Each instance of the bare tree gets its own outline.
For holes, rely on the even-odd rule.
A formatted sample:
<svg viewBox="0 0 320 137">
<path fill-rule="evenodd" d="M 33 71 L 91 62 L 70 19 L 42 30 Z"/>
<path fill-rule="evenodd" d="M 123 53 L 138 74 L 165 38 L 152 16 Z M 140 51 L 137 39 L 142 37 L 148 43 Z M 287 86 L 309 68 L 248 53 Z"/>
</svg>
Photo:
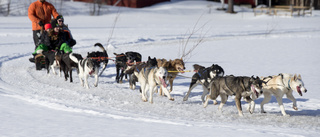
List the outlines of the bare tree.
<svg viewBox="0 0 320 137">
<path fill-rule="evenodd" d="M 102 6 L 102 0 L 94 0 L 92 5 L 93 7 L 91 8 L 93 8 L 91 12 L 90 11 L 90 15 L 100 15 L 100 10 Z"/>
<path fill-rule="evenodd" d="M 10 10 L 11 0 L 7 0 L 5 1 L 1 0 L 0 3 L 0 14 L 5 15 L 3 16 L 8 16 L 10 14 Z"/>
<path fill-rule="evenodd" d="M 204 39 L 205 35 L 207 32 L 204 34 L 203 35 L 204 26 L 209 22 L 207 22 L 200 27 L 198 29 L 197 26 L 202 15 L 201 15 L 199 19 L 197 21 L 190 33 L 189 33 L 189 29 L 186 33 L 183 38 L 180 42 L 180 49 L 178 55 L 180 57 L 185 61 L 189 60 L 192 56 L 192 52 L 202 43 L 204 42 Z M 198 37 L 194 42 L 190 49 L 187 49 L 191 38 L 197 33 L 200 32 L 199 36 Z M 188 32 L 189 34 L 187 34 Z"/>
<path fill-rule="evenodd" d="M 227 13 L 236 13 L 234 10 L 234 0 L 228 0 L 228 8 Z"/>
</svg>

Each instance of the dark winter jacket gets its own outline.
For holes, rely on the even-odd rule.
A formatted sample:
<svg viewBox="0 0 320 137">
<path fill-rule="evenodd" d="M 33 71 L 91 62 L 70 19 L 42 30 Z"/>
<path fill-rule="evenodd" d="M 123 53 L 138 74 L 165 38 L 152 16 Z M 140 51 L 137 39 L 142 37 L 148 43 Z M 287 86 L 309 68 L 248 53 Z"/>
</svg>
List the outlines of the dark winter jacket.
<svg viewBox="0 0 320 137">
<path fill-rule="evenodd" d="M 41 35 L 41 39 L 39 44 L 43 44 L 47 46 L 49 50 L 54 50 L 59 49 L 62 44 L 66 42 L 65 35 L 64 33 L 60 32 L 57 34 L 52 34 L 52 36 L 49 36 L 49 35 L 47 31 L 43 31 L 45 32 Z"/>
</svg>

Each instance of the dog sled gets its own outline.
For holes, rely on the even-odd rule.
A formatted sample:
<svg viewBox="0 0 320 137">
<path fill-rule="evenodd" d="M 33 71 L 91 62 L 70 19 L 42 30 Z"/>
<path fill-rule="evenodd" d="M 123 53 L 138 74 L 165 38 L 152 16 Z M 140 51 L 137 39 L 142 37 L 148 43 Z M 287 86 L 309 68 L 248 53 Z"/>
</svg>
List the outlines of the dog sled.
<svg viewBox="0 0 320 137">
<path fill-rule="evenodd" d="M 42 54 L 37 54 L 36 56 L 35 54 L 34 60 L 29 59 L 29 61 L 35 63 L 36 67 L 36 70 L 42 70 L 40 69 L 45 68 L 46 60 L 45 61 L 45 56 Z"/>
</svg>

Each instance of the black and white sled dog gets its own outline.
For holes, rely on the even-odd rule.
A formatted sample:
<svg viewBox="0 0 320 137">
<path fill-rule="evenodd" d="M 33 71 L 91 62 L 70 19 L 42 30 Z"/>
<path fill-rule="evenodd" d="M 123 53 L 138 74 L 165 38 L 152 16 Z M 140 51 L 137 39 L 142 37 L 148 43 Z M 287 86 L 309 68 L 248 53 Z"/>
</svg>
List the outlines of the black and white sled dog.
<svg viewBox="0 0 320 137">
<path fill-rule="evenodd" d="M 149 91 L 149 102 L 152 103 L 153 103 L 153 96 L 154 92 L 157 88 L 157 86 L 161 86 L 163 90 L 163 91 L 168 98 L 173 101 L 174 99 L 175 98 L 171 97 L 170 92 L 168 91 L 166 82 L 168 77 L 168 71 L 162 66 L 160 67 L 153 67 L 149 69 L 141 69 L 140 73 L 136 71 L 135 70 L 134 75 L 136 75 L 140 84 L 142 93 L 141 92 L 142 98 L 142 99 L 144 102 L 148 101 L 147 96 L 147 91 Z"/>
<path fill-rule="evenodd" d="M 264 104 L 268 103 L 271 99 L 271 95 L 274 95 L 280 107 L 281 112 L 283 116 L 287 116 L 289 114 L 286 114 L 283 104 L 282 99 L 285 93 L 287 97 L 287 98 L 291 100 L 293 103 L 293 108 L 294 110 L 298 110 L 295 97 L 292 95 L 293 91 L 295 91 L 301 96 L 302 96 L 302 92 L 306 93 L 307 91 L 308 90 L 304 87 L 304 83 L 302 80 L 301 76 L 302 75 L 281 73 L 278 75 L 266 77 L 261 77 L 262 80 L 266 83 L 263 87 L 264 100 L 261 103 L 261 113 L 266 113 L 264 110 Z"/>
<path fill-rule="evenodd" d="M 125 53 L 127 60 L 127 64 L 128 66 L 138 64 L 142 61 L 142 57 L 140 53 L 131 51 L 129 51 Z"/>
<path fill-rule="evenodd" d="M 65 53 L 63 54 L 62 54 L 60 62 L 60 72 L 62 69 L 63 73 L 64 71 L 65 81 L 67 81 L 67 78 L 70 77 L 70 82 L 73 82 L 72 75 L 72 71 L 75 67 L 77 70 L 77 72 L 79 72 L 78 67 L 78 63 L 72 60 L 71 58 L 77 58 L 75 59 L 79 60 L 84 58 L 79 54 L 75 53 Z M 69 71 L 69 75 L 68 73 Z"/>
<path fill-rule="evenodd" d="M 253 101 L 250 97 L 253 93 L 257 98 L 261 93 L 262 95 L 262 87 L 263 81 L 258 77 L 254 78 L 253 76 L 251 77 L 241 77 L 229 76 L 225 76 L 223 77 L 216 77 L 211 81 L 209 85 L 210 89 L 210 94 L 206 96 L 206 99 L 204 103 L 204 107 L 207 107 L 209 99 L 214 100 L 220 95 L 221 99 L 221 102 L 219 106 L 219 110 L 221 111 L 223 106 L 226 102 L 228 98 L 228 96 L 230 96 L 234 95 L 235 97 L 235 102 L 240 116 L 244 116 L 243 115 L 241 104 L 241 98 L 243 97 L 245 101 L 253 105 L 254 105 L 254 99 Z M 252 105 L 252 109 L 251 108 L 250 113 L 253 113 L 254 108 Z"/>
<path fill-rule="evenodd" d="M 95 79 L 95 81 L 94 86 L 97 87 L 98 85 L 98 80 L 99 64 L 91 59 L 92 58 L 88 58 L 82 59 L 74 58 L 74 56 L 70 56 L 70 57 L 74 62 L 78 63 L 79 72 L 78 74 L 81 85 L 82 86 L 87 88 L 88 89 L 89 89 L 88 78 L 89 76 L 94 75 Z"/>
<path fill-rule="evenodd" d="M 103 63 L 103 66 L 101 71 L 99 75 L 99 76 L 103 73 L 106 68 L 109 61 L 107 52 L 101 43 L 97 43 L 93 46 L 97 46 L 103 51 L 94 51 L 87 54 L 87 58 L 91 58 L 92 61 L 96 62 L 99 66 L 100 68 L 100 64 Z"/>
<path fill-rule="evenodd" d="M 63 53 L 60 51 L 43 51 L 42 53 L 45 57 L 45 67 L 47 70 L 47 74 L 49 74 L 51 68 L 53 74 L 56 75 L 57 75 L 56 70 L 55 72 L 55 68 L 60 68 L 60 65 L 61 57 Z M 59 76 L 61 76 L 61 71 L 59 71 Z"/>
<path fill-rule="evenodd" d="M 147 62 L 142 62 L 138 64 L 135 65 L 127 66 L 126 70 L 123 72 L 126 74 L 128 74 L 130 78 L 129 79 L 129 83 L 130 89 L 134 90 L 136 86 L 136 82 L 138 82 L 138 79 L 134 72 L 135 72 L 139 73 L 143 68 L 146 72 L 153 68 L 156 67 L 157 67 L 157 59 L 155 58 L 152 59 L 149 55 Z M 141 93 L 141 88 L 140 91 Z M 144 73 L 146 74 L 148 73 Z"/>
<path fill-rule="evenodd" d="M 192 77 L 191 83 L 190 84 L 189 89 L 187 93 L 183 99 L 185 101 L 187 101 L 192 89 L 193 89 L 199 84 L 201 84 L 203 88 L 203 93 L 201 97 L 203 103 L 205 100 L 204 101 L 205 96 L 209 93 L 209 84 L 214 77 L 222 76 L 224 75 L 224 71 L 221 66 L 220 66 L 216 64 L 212 64 L 212 66 L 206 68 L 197 64 L 194 64 L 193 67 L 196 72 Z M 217 103 L 214 99 L 214 104 L 218 104 Z"/>
<path fill-rule="evenodd" d="M 119 54 L 115 53 L 113 54 L 116 55 L 116 61 L 115 59 L 116 69 L 116 82 L 118 83 L 122 83 L 122 81 L 124 75 L 126 80 L 127 78 L 127 74 L 124 73 L 124 71 L 127 67 L 128 66 L 134 65 L 141 62 L 142 57 L 140 53 L 136 52 L 129 51 L 129 52 Z M 129 77 L 131 77 L 130 74 Z"/>
</svg>

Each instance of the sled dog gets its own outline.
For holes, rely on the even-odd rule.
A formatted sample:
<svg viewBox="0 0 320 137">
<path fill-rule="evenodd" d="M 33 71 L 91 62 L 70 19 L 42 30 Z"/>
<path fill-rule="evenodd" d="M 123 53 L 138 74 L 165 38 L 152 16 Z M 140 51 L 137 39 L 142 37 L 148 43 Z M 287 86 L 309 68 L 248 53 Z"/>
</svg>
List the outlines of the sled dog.
<svg viewBox="0 0 320 137">
<path fill-rule="evenodd" d="M 149 55 L 147 62 L 142 62 L 138 64 L 129 66 L 127 66 L 126 71 L 125 69 L 124 73 L 129 75 L 129 81 L 130 89 L 134 90 L 136 86 L 136 82 L 138 82 L 138 78 L 137 77 L 134 73 L 134 72 L 138 72 L 139 73 L 143 68 L 146 72 L 148 71 L 152 68 L 157 67 L 157 59 L 155 58 L 152 59 Z M 140 91 L 141 93 L 141 88 Z"/>
<path fill-rule="evenodd" d="M 142 58 L 141 54 L 137 52 L 129 51 L 125 53 L 127 59 L 127 63 L 129 66 L 135 64 L 135 63 L 138 64 L 141 62 Z"/>
<path fill-rule="evenodd" d="M 96 62 L 89 58 L 83 59 L 71 58 L 74 62 L 78 63 L 79 72 L 78 74 L 81 85 L 82 86 L 87 88 L 88 89 L 89 89 L 88 78 L 89 76 L 94 75 L 95 79 L 95 81 L 94 86 L 97 87 L 98 85 L 98 76 L 99 66 L 98 62 Z"/>
<path fill-rule="evenodd" d="M 134 65 L 140 63 L 142 58 L 141 54 L 136 52 L 131 51 L 127 51 L 129 52 L 119 54 L 115 53 L 113 54 L 116 55 L 116 62 L 115 60 L 116 68 L 116 79 L 117 83 L 122 83 L 123 76 L 125 76 L 126 81 L 127 79 L 127 74 L 124 73 L 124 71 L 127 67 L 128 66 Z M 129 77 L 131 77 L 130 74 Z"/>
<path fill-rule="evenodd" d="M 126 69 L 131 66 L 134 65 L 141 64 L 142 62 L 141 63 L 142 58 L 141 54 L 137 52 L 130 51 L 125 53 L 127 59 L 126 68 Z M 129 78 L 129 81 L 130 89 L 135 89 L 135 87 L 137 80 L 136 76 L 133 76 L 133 73 L 126 73 L 124 72 L 127 77 L 128 74 Z M 147 63 L 148 65 L 148 62 Z"/>
<path fill-rule="evenodd" d="M 148 69 L 143 69 L 139 72 L 137 72 L 135 71 L 134 73 L 137 77 L 140 84 L 142 93 L 141 92 L 142 98 L 142 99 L 144 102 L 148 101 L 147 98 L 147 92 L 149 89 L 149 102 L 152 103 L 153 103 L 153 96 L 154 92 L 158 86 L 162 87 L 163 90 L 165 94 L 169 99 L 173 101 L 174 99 L 170 94 L 166 87 L 167 87 L 166 81 L 168 77 L 168 73 L 166 69 L 165 68 L 161 66 L 162 67 L 155 67 Z"/>
<path fill-rule="evenodd" d="M 108 56 L 108 55 L 105 49 L 101 43 L 96 43 L 94 46 L 96 47 L 97 46 L 103 51 L 94 51 L 90 53 L 88 51 L 87 58 L 91 58 L 92 61 L 96 62 L 96 64 L 98 64 L 100 68 L 100 64 L 103 63 L 103 66 L 101 71 L 99 75 L 99 76 L 103 73 L 106 68 L 109 61 Z"/>
<path fill-rule="evenodd" d="M 53 74 L 56 75 L 57 75 L 56 70 L 55 72 L 55 68 L 60 68 L 60 64 L 61 58 L 62 53 L 59 51 L 44 51 L 43 54 L 45 57 L 45 63 L 46 61 L 45 67 L 47 70 L 47 74 L 49 74 L 51 68 Z M 59 76 L 61 76 L 61 71 L 59 71 Z"/>
<path fill-rule="evenodd" d="M 168 80 L 170 85 L 170 89 L 169 91 L 170 93 L 173 89 L 173 82 L 176 77 L 178 74 L 179 73 L 184 73 L 185 67 L 185 65 L 183 60 L 182 58 L 180 59 L 171 60 L 167 61 L 166 59 L 157 59 L 158 65 L 158 67 L 162 66 L 166 68 L 168 71 L 168 77 L 167 81 Z M 162 89 L 160 86 L 160 90 L 159 94 L 161 95 L 164 95 L 162 91 Z M 164 66 L 163 66 L 164 64 L 168 64 Z"/>
<path fill-rule="evenodd" d="M 206 68 L 203 66 L 197 65 L 199 64 L 194 64 L 193 66 L 196 73 L 193 75 L 191 81 L 188 92 L 187 93 L 183 99 L 183 101 L 187 101 L 192 89 L 193 89 L 199 84 L 201 84 L 203 88 L 203 93 L 201 97 L 203 103 L 205 100 L 204 101 L 205 96 L 209 93 L 209 84 L 213 78 L 218 76 L 222 76 L 224 75 L 224 71 L 221 66 L 220 66 L 216 64 L 212 64 L 212 66 Z M 214 99 L 214 104 L 218 104 L 217 103 Z"/>
<path fill-rule="evenodd" d="M 282 100 L 282 99 L 285 93 L 287 97 L 287 98 L 291 100 L 293 103 L 293 108 L 294 110 L 298 110 L 295 97 L 292 95 L 293 91 L 295 91 L 301 96 L 302 96 L 302 92 L 306 93 L 308 91 L 305 87 L 300 74 L 299 75 L 295 74 L 294 75 L 290 74 L 281 73 L 278 75 L 266 77 L 261 77 L 261 79 L 267 83 L 263 87 L 263 91 L 264 99 L 261 103 L 261 113 L 266 113 L 264 110 L 264 104 L 268 103 L 271 99 L 271 95 L 274 95 L 280 107 L 281 112 L 283 116 L 289 115 L 285 113 L 285 111 Z"/>
<path fill-rule="evenodd" d="M 221 98 L 221 102 L 219 106 L 219 110 L 221 111 L 224 104 L 226 103 L 228 96 L 234 95 L 235 96 L 235 100 L 239 115 L 243 116 L 242 108 L 241 105 L 241 101 L 240 101 L 242 97 L 249 103 L 254 105 L 253 101 L 250 97 L 251 94 L 255 94 L 257 98 L 261 93 L 262 95 L 262 85 L 263 81 L 259 79 L 259 77 L 254 78 L 253 76 L 251 77 L 240 77 L 230 76 L 227 76 L 223 77 L 216 77 L 211 81 L 209 86 L 210 88 L 210 94 L 206 96 L 206 99 L 204 103 L 204 107 L 207 107 L 209 99 L 214 100 L 216 99 L 219 94 Z M 251 112 L 249 113 L 253 113 L 253 108 Z"/>
<path fill-rule="evenodd" d="M 125 76 L 125 79 L 127 79 L 127 75 L 125 75 L 124 71 L 127 65 L 127 63 L 126 65 L 127 59 L 124 53 L 119 54 L 115 53 L 114 54 L 116 57 L 115 63 L 116 65 L 116 82 L 118 83 L 122 83 L 123 76 Z"/>
<path fill-rule="evenodd" d="M 70 78 L 70 82 L 73 82 L 72 75 L 72 69 L 76 68 L 78 70 L 76 71 L 80 71 L 78 69 L 78 63 L 72 60 L 71 58 L 77 58 L 75 59 L 79 60 L 84 58 L 79 54 L 75 53 L 65 53 L 61 56 L 60 67 L 60 71 L 62 70 L 64 72 L 65 80 L 66 82 L 69 76 Z M 69 75 L 68 73 L 69 71 Z"/>
</svg>

